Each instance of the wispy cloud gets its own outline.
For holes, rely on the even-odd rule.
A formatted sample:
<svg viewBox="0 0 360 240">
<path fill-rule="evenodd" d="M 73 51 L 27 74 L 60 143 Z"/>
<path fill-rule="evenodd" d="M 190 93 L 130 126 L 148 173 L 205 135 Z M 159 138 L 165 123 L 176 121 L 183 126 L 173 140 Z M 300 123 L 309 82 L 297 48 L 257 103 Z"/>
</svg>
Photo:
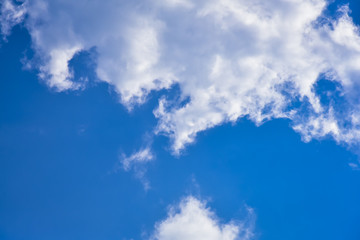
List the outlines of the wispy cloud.
<svg viewBox="0 0 360 240">
<path fill-rule="evenodd" d="M 139 151 L 134 153 L 128 157 L 127 157 L 124 155 L 122 155 L 121 160 L 122 165 L 124 169 L 124 170 L 129 171 L 133 166 L 139 164 L 143 164 L 152 161 L 154 157 L 150 149 L 151 148 L 144 148 Z"/>
<path fill-rule="evenodd" d="M 151 161 L 155 158 L 150 148 L 148 147 L 140 150 L 136 152 L 129 156 L 124 155 L 126 154 L 121 154 L 120 159 L 121 166 L 123 170 L 128 171 L 134 171 L 135 175 L 135 177 L 139 179 L 143 185 L 145 190 L 149 190 L 150 188 L 150 183 L 146 177 L 145 175 L 146 173 L 146 163 L 150 162 Z"/>
<path fill-rule="evenodd" d="M 359 163 L 349 163 L 350 168 L 352 168 L 354 170 L 359 171 L 360 169 Z"/>
<path fill-rule="evenodd" d="M 1 33 L 4 40 L 10 33 L 12 28 L 16 25 L 22 22 L 25 16 L 27 8 L 26 9 L 26 4 L 22 4 L 16 5 L 12 3 L 13 2 L 9 0 L 5 0 L 1 2 L 0 21 Z"/>
</svg>

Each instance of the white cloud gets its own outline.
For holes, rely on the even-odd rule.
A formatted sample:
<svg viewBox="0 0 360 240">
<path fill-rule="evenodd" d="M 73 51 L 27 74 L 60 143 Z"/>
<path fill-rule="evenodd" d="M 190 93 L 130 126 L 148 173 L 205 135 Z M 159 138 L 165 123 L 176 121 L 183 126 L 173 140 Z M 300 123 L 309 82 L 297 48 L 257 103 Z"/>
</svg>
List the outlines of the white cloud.
<svg viewBox="0 0 360 240">
<path fill-rule="evenodd" d="M 161 221 L 156 224 L 155 231 L 151 239 L 156 240 L 235 240 L 250 240 L 253 236 L 252 225 L 244 222 L 235 222 L 235 221 L 224 224 L 221 224 L 215 213 L 206 207 L 206 203 L 199 200 L 191 196 L 186 198 L 176 207 L 172 207 L 170 210 L 167 218 Z M 250 208 L 248 213 L 252 214 L 252 210 Z"/>
<path fill-rule="evenodd" d="M 9 35 L 12 28 L 14 26 L 22 22 L 26 13 L 26 4 L 19 5 L 15 5 L 9 0 L 3 0 L 1 3 L 1 11 L 0 19 L 1 33 L 5 39 L 7 35 Z"/>
<path fill-rule="evenodd" d="M 136 152 L 129 156 L 122 154 L 120 158 L 120 162 L 124 170 L 127 171 L 133 170 L 135 174 L 135 177 L 139 179 L 143 185 L 145 190 L 149 190 L 150 188 L 150 183 L 147 179 L 145 175 L 146 171 L 145 164 L 152 161 L 155 158 L 149 147 L 140 150 Z"/>
<path fill-rule="evenodd" d="M 96 73 L 100 79 L 112 85 L 119 94 L 121 102 L 130 109 L 136 104 L 142 104 L 152 90 L 168 89 L 175 84 L 179 85 L 181 92 L 180 101 L 189 100 L 186 104 L 173 103 L 168 95 L 162 98 L 155 114 L 159 121 L 156 132 L 169 135 L 173 142 L 173 152 L 178 153 L 188 144 L 193 142 L 199 132 L 226 122 L 236 122 L 239 118 L 248 117 L 258 125 L 267 120 L 277 118 L 287 118 L 292 120 L 294 129 L 303 135 L 304 141 L 331 135 L 336 141 L 355 144 L 360 142 L 360 105 L 357 99 L 360 83 L 360 31 L 349 15 L 349 6 L 340 7 L 337 17 L 324 16 L 323 12 L 327 6 L 326 0 L 208 0 L 190 1 L 186 0 L 146 1 L 140 0 L 128 1 L 42 0 L 33 0 L 20 7 L 2 6 L 2 10 L 11 9 L 9 16 L 23 16 L 26 11 L 25 25 L 31 35 L 34 49 L 41 62 L 38 66 L 40 76 L 53 88 L 59 91 L 75 89 L 81 87 L 74 79 L 67 62 L 77 53 L 96 47 L 98 54 Z M 323 102 L 321 94 L 315 90 L 320 76 L 325 76 L 328 80 L 341 86 L 338 94 L 344 103 L 341 107 L 336 98 Z M 3 21 L 7 27 L 21 20 Z M 13 17 L 9 19 L 22 19 L 22 17 Z"/>
<path fill-rule="evenodd" d="M 129 171 L 132 167 L 133 165 L 138 164 L 143 164 L 152 161 L 154 157 L 150 149 L 151 148 L 144 148 L 139 151 L 134 153 L 128 157 L 124 156 L 122 157 L 121 162 L 124 169 L 124 170 Z"/>
<path fill-rule="evenodd" d="M 39 77 L 47 81 L 48 85 L 53 88 L 55 88 L 59 91 L 63 91 L 69 89 L 75 90 L 81 87 L 81 85 L 72 81 L 73 75 L 71 71 L 69 70 L 68 63 L 81 48 L 80 46 L 73 46 L 69 48 L 63 47 L 65 48 L 60 48 L 54 49 L 49 53 L 50 57 L 48 62 L 44 65 L 39 68 L 40 72 Z"/>
</svg>

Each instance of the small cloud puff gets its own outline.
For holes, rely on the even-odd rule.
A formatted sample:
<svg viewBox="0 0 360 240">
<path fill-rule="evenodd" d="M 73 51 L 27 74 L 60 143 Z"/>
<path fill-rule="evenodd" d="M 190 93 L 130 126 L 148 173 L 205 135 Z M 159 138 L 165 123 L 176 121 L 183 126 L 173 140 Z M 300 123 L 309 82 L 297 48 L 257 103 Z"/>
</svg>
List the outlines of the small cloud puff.
<svg viewBox="0 0 360 240">
<path fill-rule="evenodd" d="M 179 206 L 171 207 L 167 218 L 157 223 L 155 227 L 155 231 L 153 235 L 150 239 L 155 240 L 235 240 L 250 240 L 254 235 L 252 231 L 253 229 L 253 223 L 249 224 L 242 222 L 230 222 L 225 224 L 221 224 L 215 213 L 206 207 L 206 203 L 201 201 L 194 197 L 190 196 L 180 202 Z M 252 210 L 250 209 L 249 213 L 252 214 Z"/>
</svg>

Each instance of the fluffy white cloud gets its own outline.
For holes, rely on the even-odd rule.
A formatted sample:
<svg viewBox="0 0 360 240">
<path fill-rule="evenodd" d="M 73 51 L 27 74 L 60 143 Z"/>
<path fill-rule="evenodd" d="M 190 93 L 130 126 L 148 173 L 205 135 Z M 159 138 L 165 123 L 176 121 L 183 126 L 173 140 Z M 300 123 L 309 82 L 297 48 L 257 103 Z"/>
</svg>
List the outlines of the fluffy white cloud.
<svg viewBox="0 0 360 240">
<path fill-rule="evenodd" d="M 179 206 L 171 208 L 166 219 L 157 223 L 155 228 L 155 232 L 151 239 L 156 240 L 235 240 L 248 240 L 253 237 L 252 226 L 244 223 L 236 222 L 232 222 L 225 224 L 221 224 L 215 214 L 210 209 L 206 207 L 206 203 L 190 196 L 182 201 Z"/>
<path fill-rule="evenodd" d="M 287 118 L 292 120 L 294 129 L 301 133 L 305 141 L 330 135 L 337 141 L 352 144 L 360 142 L 360 105 L 358 100 L 360 77 L 360 37 L 358 28 L 349 15 L 349 6 L 340 7 L 336 17 L 325 16 L 323 12 L 327 6 L 327 0 L 206 0 L 192 1 L 186 0 L 146 1 L 138 0 L 130 1 L 40 0 L 26 1 L 21 7 L 12 5 L 6 0 L 2 6 L 3 12 L 10 12 L 7 27 L 16 24 L 26 11 L 25 25 L 31 35 L 35 52 L 41 61 L 38 65 L 40 76 L 52 88 L 62 91 L 81 88 L 68 66 L 68 62 L 78 51 L 85 51 L 95 47 L 98 53 L 96 73 L 100 79 L 112 85 L 119 94 L 121 102 L 130 109 L 136 104 L 142 104 L 152 90 L 168 89 L 177 83 L 181 91 L 180 102 L 175 102 L 168 96 L 163 97 L 154 113 L 159 120 L 156 132 L 168 135 L 173 141 L 173 149 L 176 154 L 195 139 L 197 133 L 226 122 L 234 122 L 243 117 L 248 117 L 257 124 L 273 118 Z M 316 87 L 322 77 L 339 86 L 335 91 L 318 92 Z M 344 103 L 340 106 L 335 95 Z M 3 33 L 9 32 L 5 26 Z M 325 94 L 328 100 L 323 101 Z"/>
</svg>

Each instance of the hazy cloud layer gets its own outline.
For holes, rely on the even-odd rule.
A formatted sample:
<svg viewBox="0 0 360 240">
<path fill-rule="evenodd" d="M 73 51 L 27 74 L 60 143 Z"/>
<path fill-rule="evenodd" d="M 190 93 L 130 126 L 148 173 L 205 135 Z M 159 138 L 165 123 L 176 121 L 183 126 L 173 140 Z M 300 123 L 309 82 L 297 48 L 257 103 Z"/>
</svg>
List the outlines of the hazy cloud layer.
<svg viewBox="0 0 360 240">
<path fill-rule="evenodd" d="M 360 113 L 358 100 L 360 73 L 360 37 L 358 28 L 349 15 L 349 7 L 342 6 L 336 16 L 331 18 L 323 13 L 327 6 L 326 0 L 219 0 L 196 1 L 184 0 L 116 1 L 54 0 L 50 1 L 40 0 L 25 1 L 22 6 L 16 6 L 5 0 L 2 5 L 1 25 L 3 35 L 9 34 L 11 26 L 22 20 L 25 12 L 27 12 L 24 24 L 30 33 L 34 50 L 40 62 L 36 65 L 40 72 L 39 77 L 51 87 L 59 91 L 79 89 L 82 83 L 75 81 L 68 63 L 76 53 L 96 47 L 98 55 L 96 72 L 99 78 L 114 86 L 122 103 L 131 109 L 134 105 L 143 103 L 150 91 L 169 88 L 175 84 L 179 85 L 181 92 L 180 102 L 175 102 L 166 96 L 160 100 L 159 107 L 154 112 L 159 121 L 156 131 L 168 135 L 173 141 L 173 150 L 176 154 L 187 144 L 193 142 L 197 133 L 226 122 L 234 122 L 246 116 L 258 124 L 268 119 L 279 118 L 291 119 L 295 130 L 301 133 L 305 141 L 330 135 L 337 141 L 355 145 L 360 139 Z M 328 79 L 324 83 L 319 79 Z"/>
<path fill-rule="evenodd" d="M 193 197 L 186 197 L 179 205 L 170 209 L 167 219 L 161 221 L 156 224 L 155 231 L 151 239 L 156 240 L 235 240 L 250 240 L 253 236 L 251 225 L 239 222 L 232 222 L 225 224 L 221 224 L 214 212 L 207 208 L 205 203 Z"/>
</svg>

